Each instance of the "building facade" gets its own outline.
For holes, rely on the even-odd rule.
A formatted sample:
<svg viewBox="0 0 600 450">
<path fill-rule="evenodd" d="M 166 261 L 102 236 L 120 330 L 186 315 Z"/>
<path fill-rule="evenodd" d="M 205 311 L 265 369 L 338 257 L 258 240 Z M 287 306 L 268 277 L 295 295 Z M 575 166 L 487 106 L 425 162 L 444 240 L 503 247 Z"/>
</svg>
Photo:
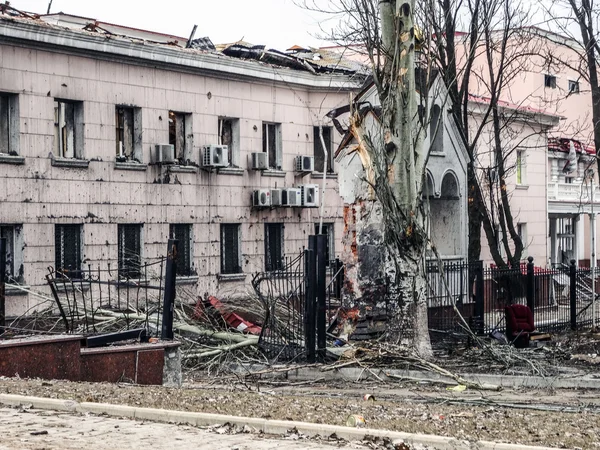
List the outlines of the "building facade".
<svg viewBox="0 0 600 450">
<path fill-rule="evenodd" d="M 148 31 L 130 36 L 125 29 L 114 26 L 109 33 L 85 20 L 52 16 L 44 20 L 0 15 L 0 232 L 7 240 L 8 293 L 5 310 L 9 317 L 49 305 L 28 291 L 47 292 L 44 277 L 51 266 L 74 278 L 89 267 L 112 265 L 121 277 L 140 279 L 139 264 L 165 255 L 168 237 L 179 239 L 178 281 L 196 286 L 198 295 L 230 296 L 247 292 L 252 273 L 280 267 L 283 255 L 300 252 L 320 218 L 319 198 L 307 207 L 262 207 L 260 196 L 270 194 L 269 190 L 310 186 L 324 204 L 323 216 L 332 254 L 339 253 L 343 222 L 343 213 L 331 151 L 341 139 L 324 116 L 331 109 L 347 102 L 349 92 L 358 88 L 362 79 L 347 71 L 305 69 L 229 56 L 210 47 L 186 48 L 186 41 L 163 43 Z M 296 171 L 297 156 L 314 156 L 315 171 Z M 317 138 L 320 124 L 326 138 L 327 158 Z M 323 170 L 327 172 L 323 196 L 321 191 Z"/>
</svg>

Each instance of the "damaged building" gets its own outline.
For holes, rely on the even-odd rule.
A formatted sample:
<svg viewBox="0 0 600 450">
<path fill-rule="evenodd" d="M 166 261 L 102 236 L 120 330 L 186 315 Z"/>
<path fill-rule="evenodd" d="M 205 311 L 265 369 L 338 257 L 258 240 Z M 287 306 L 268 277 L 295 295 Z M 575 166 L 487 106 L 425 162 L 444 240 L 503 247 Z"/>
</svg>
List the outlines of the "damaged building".
<svg viewBox="0 0 600 450">
<path fill-rule="evenodd" d="M 35 310 L 40 300 L 28 291 L 47 292 L 44 276 L 51 266 L 75 277 L 82 269 L 110 265 L 126 278 L 143 278 L 134 268 L 165 254 L 168 237 L 179 239 L 178 283 L 197 286 L 197 293 L 224 297 L 246 293 L 252 273 L 280 268 L 284 255 L 298 254 L 315 230 L 321 201 L 325 201 L 323 216 L 331 256 L 341 253 L 344 203 L 338 194 L 337 169 L 332 156 L 341 139 L 325 113 L 348 102 L 348 93 L 359 89 L 364 79 L 360 63 L 336 61 L 334 53 L 295 47 L 284 53 L 244 43 L 216 46 L 207 38 L 188 39 L 62 14 L 35 16 L 4 9 L 0 17 L 0 116 L 0 192 L 0 231 L 7 240 L 7 317 Z M 326 153 L 320 143 L 318 126 L 322 124 Z M 325 196 L 320 194 L 325 181 Z"/>
</svg>

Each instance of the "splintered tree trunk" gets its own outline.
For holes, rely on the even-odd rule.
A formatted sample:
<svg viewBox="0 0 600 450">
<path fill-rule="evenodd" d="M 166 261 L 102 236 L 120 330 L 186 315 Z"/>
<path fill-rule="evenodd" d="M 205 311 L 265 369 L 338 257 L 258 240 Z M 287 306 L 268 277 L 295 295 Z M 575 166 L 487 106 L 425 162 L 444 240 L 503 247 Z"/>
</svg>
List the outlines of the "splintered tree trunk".
<svg viewBox="0 0 600 450">
<path fill-rule="evenodd" d="M 389 337 L 393 340 L 409 344 L 424 357 L 432 356 L 428 330 L 426 289 L 425 256 L 427 238 L 424 231 L 424 218 L 420 200 L 425 158 L 417 117 L 417 98 L 415 80 L 415 57 L 414 0 L 380 0 L 381 33 L 385 61 L 378 88 L 382 106 L 382 123 L 384 135 L 384 147 L 388 184 L 383 178 L 377 190 L 383 207 L 386 240 L 389 252 L 388 273 L 391 282 L 389 291 L 390 299 L 398 307 L 389 328 Z"/>
</svg>

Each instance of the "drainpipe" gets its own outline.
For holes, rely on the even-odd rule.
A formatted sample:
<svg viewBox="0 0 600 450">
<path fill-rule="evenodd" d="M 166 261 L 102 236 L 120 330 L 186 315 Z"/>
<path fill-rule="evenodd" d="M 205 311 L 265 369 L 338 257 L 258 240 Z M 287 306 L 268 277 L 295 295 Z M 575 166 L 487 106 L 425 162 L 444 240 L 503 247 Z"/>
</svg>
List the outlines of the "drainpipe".
<svg viewBox="0 0 600 450">
<path fill-rule="evenodd" d="M 322 126 L 319 121 L 319 135 L 324 154 L 324 167 L 323 174 L 322 187 L 321 191 L 322 191 L 321 199 L 319 225 L 319 234 L 322 234 L 323 217 L 324 211 L 325 198 L 326 178 L 327 169 L 328 161 L 328 152 L 325 143 L 323 135 Z"/>
</svg>

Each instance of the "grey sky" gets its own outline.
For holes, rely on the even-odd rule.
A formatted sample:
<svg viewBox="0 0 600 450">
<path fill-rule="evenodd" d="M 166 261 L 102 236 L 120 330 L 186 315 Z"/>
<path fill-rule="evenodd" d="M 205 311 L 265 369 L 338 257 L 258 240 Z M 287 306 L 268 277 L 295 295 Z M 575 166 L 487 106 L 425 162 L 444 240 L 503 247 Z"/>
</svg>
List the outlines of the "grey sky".
<svg viewBox="0 0 600 450">
<path fill-rule="evenodd" d="M 264 44 L 281 50 L 295 44 L 304 46 L 309 45 L 328 45 L 310 35 L 319 32 L 318 21 L 326 18 L 313 12 L 304 11 L 293 4 L 292 0 L 129 0 L 53 0 L 51 12 L 63 12 L 93 18 L 99 20 L 188 37 L 194 24 L 198 25 L 196 37 L 209 36 L 214 43 L 223 43 L 236 41 L 242 38 L 255 44 Z M 45 13 L 50 0 L 12 0 L 11 5 L 18 9 L 38 13 Z"/>
</svg>

